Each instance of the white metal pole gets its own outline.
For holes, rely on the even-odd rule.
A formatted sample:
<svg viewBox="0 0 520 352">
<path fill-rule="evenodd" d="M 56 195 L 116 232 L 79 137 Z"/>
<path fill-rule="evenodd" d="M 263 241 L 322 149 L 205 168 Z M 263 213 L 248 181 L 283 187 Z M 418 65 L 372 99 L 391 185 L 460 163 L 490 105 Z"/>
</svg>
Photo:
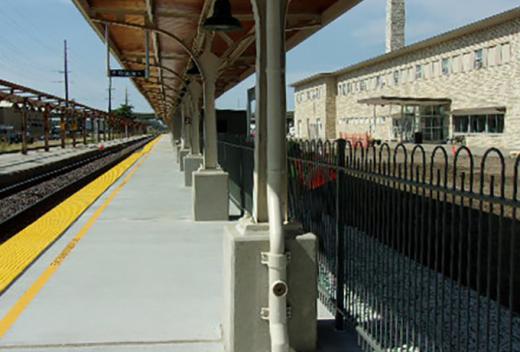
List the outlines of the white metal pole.
<svg viewBox="0 0 520 352">
<path fill-rule="evenodd" d="M 256 75 L 255 98 L 256 102 L 255 115 L 255 135 L 254 174 L 253 197 L 253 218 L 258 223 L 264 223 L 268 221 L 267 202 L 267 196 L 266 192 L 267 182 L 267 175 L 266 171 L 267 167 L 267 121 L 266 106 L 267 97 L 266 74 L 266 30 L 265 26 L 266 8 L 266 0 L 252 0 L 253 9 L 255 18 L 256 52 Z"/>
<path fill-rule="evenodd" d="M 283 206 L 285 198 L 284 189 L 286 162 L 286 114 L 284 77 L 285 79 L 285 18 L 286 0 L 267 0 L 266 15 L 266 31 L 267 51 L 267 67 L 266 72 L 268 97 L 267 102 L 268 129 L 267 144 L 267 191 L 270 237 L 270 248 L 268 265 L 269 269 L 269 328 L 271 339 L 271 352 L 289 352 L 289 342 L 287 326 L 287 306 L 286 298 L 288 289 L 287 284 L 287 264 L 285 250 L 285 241 L 283 227 L 284 211 Z"/>
</svg>

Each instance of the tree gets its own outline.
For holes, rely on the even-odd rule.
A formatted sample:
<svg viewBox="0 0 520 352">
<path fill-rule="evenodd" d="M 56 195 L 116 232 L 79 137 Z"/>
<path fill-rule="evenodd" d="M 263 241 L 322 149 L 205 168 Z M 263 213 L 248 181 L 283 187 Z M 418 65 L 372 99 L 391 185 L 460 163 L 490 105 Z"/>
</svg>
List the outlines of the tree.
<svg viewBox="0 0 520 352">
<path fill-rule="evenodd" d="M 127 118 L 132 119 L 134 119 L 133 106 L 128 104 L 121 104 L 121 106 L 113 111 L 113 113 L 115 116 Z"/>
</svg>

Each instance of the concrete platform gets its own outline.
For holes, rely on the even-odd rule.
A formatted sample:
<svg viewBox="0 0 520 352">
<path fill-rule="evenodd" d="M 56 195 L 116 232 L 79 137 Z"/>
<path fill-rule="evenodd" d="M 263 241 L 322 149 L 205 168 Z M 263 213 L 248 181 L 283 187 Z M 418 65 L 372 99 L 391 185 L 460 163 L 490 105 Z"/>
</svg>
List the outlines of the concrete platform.
<svg viewBox="0 0 520 352">
<path fill-rule="evenodd" d="M 87 153 L 96 150 L 100 144 L 95 143 L 86 145 L 78 144 L 76 148 L 72 148 L 69 144 L 64 150 L 60 147 L 52 147 L 48 153 L 42 150 L 29 151 L 27 155 L 23 155 L 20 153 L 12 153 L 0 154 L 0 176 L 3 175 L 13 173 L 22 172 L 26 170 L 44 166 L 45 165 L 55 163 Z M 132 137 L 128 139 L 123 139 L 104 142 L 100 143 L 106 146 L 118 145 L 136 139 L 142 138 L 142 136 L 137 137 Z"/>
<path fill-rule="evenodd" d="M 176 171 L 173 165 L 174 155 L 168 138 L 164 136 L 147 159 L 96 222 L 54 275 L 33 300 L 0 342 L 0 350 L 35 351 L 222 351 L 220 322 L 222 315 L 222 236 L 224 223 L 196 223 L 191 220 L 191 190 L 184 187 L 184 174 Z M 4 316 L 78 232 L 107 197 L 110 190 L 95 205 L 0 298 L 0 319 Z"/>
</svg>

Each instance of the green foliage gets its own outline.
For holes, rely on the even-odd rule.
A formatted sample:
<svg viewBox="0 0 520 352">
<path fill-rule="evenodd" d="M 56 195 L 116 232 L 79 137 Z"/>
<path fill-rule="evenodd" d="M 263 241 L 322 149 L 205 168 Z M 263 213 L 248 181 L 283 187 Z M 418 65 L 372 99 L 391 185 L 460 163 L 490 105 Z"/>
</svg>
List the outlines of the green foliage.
<svg viewBox="0 0 520 352">
<path fill-rule="evenodd" d="M 121 106 L 113 111 L 113 113 L 115 116 L 128 118 L 133 119 L 135 118 L 133 110 L 135 108 L 131 105 L 125 104 L 121 104 Z"/>
</svg>

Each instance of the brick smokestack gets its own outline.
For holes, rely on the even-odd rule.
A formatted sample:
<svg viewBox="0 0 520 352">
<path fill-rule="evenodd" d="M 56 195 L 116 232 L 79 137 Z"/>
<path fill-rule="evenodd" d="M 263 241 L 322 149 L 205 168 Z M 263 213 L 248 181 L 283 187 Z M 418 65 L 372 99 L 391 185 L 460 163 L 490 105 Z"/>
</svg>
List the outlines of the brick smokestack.
<svg viewBox="0 0 520 352">
<path fill-rule="evenodd" d="M 403 48 L 405 45 L 405 24 L 406 20 L 405 5 L 405 0 L 387 0 L 387 12 L 386 35 L 386 53 Z"/>
</svg>

